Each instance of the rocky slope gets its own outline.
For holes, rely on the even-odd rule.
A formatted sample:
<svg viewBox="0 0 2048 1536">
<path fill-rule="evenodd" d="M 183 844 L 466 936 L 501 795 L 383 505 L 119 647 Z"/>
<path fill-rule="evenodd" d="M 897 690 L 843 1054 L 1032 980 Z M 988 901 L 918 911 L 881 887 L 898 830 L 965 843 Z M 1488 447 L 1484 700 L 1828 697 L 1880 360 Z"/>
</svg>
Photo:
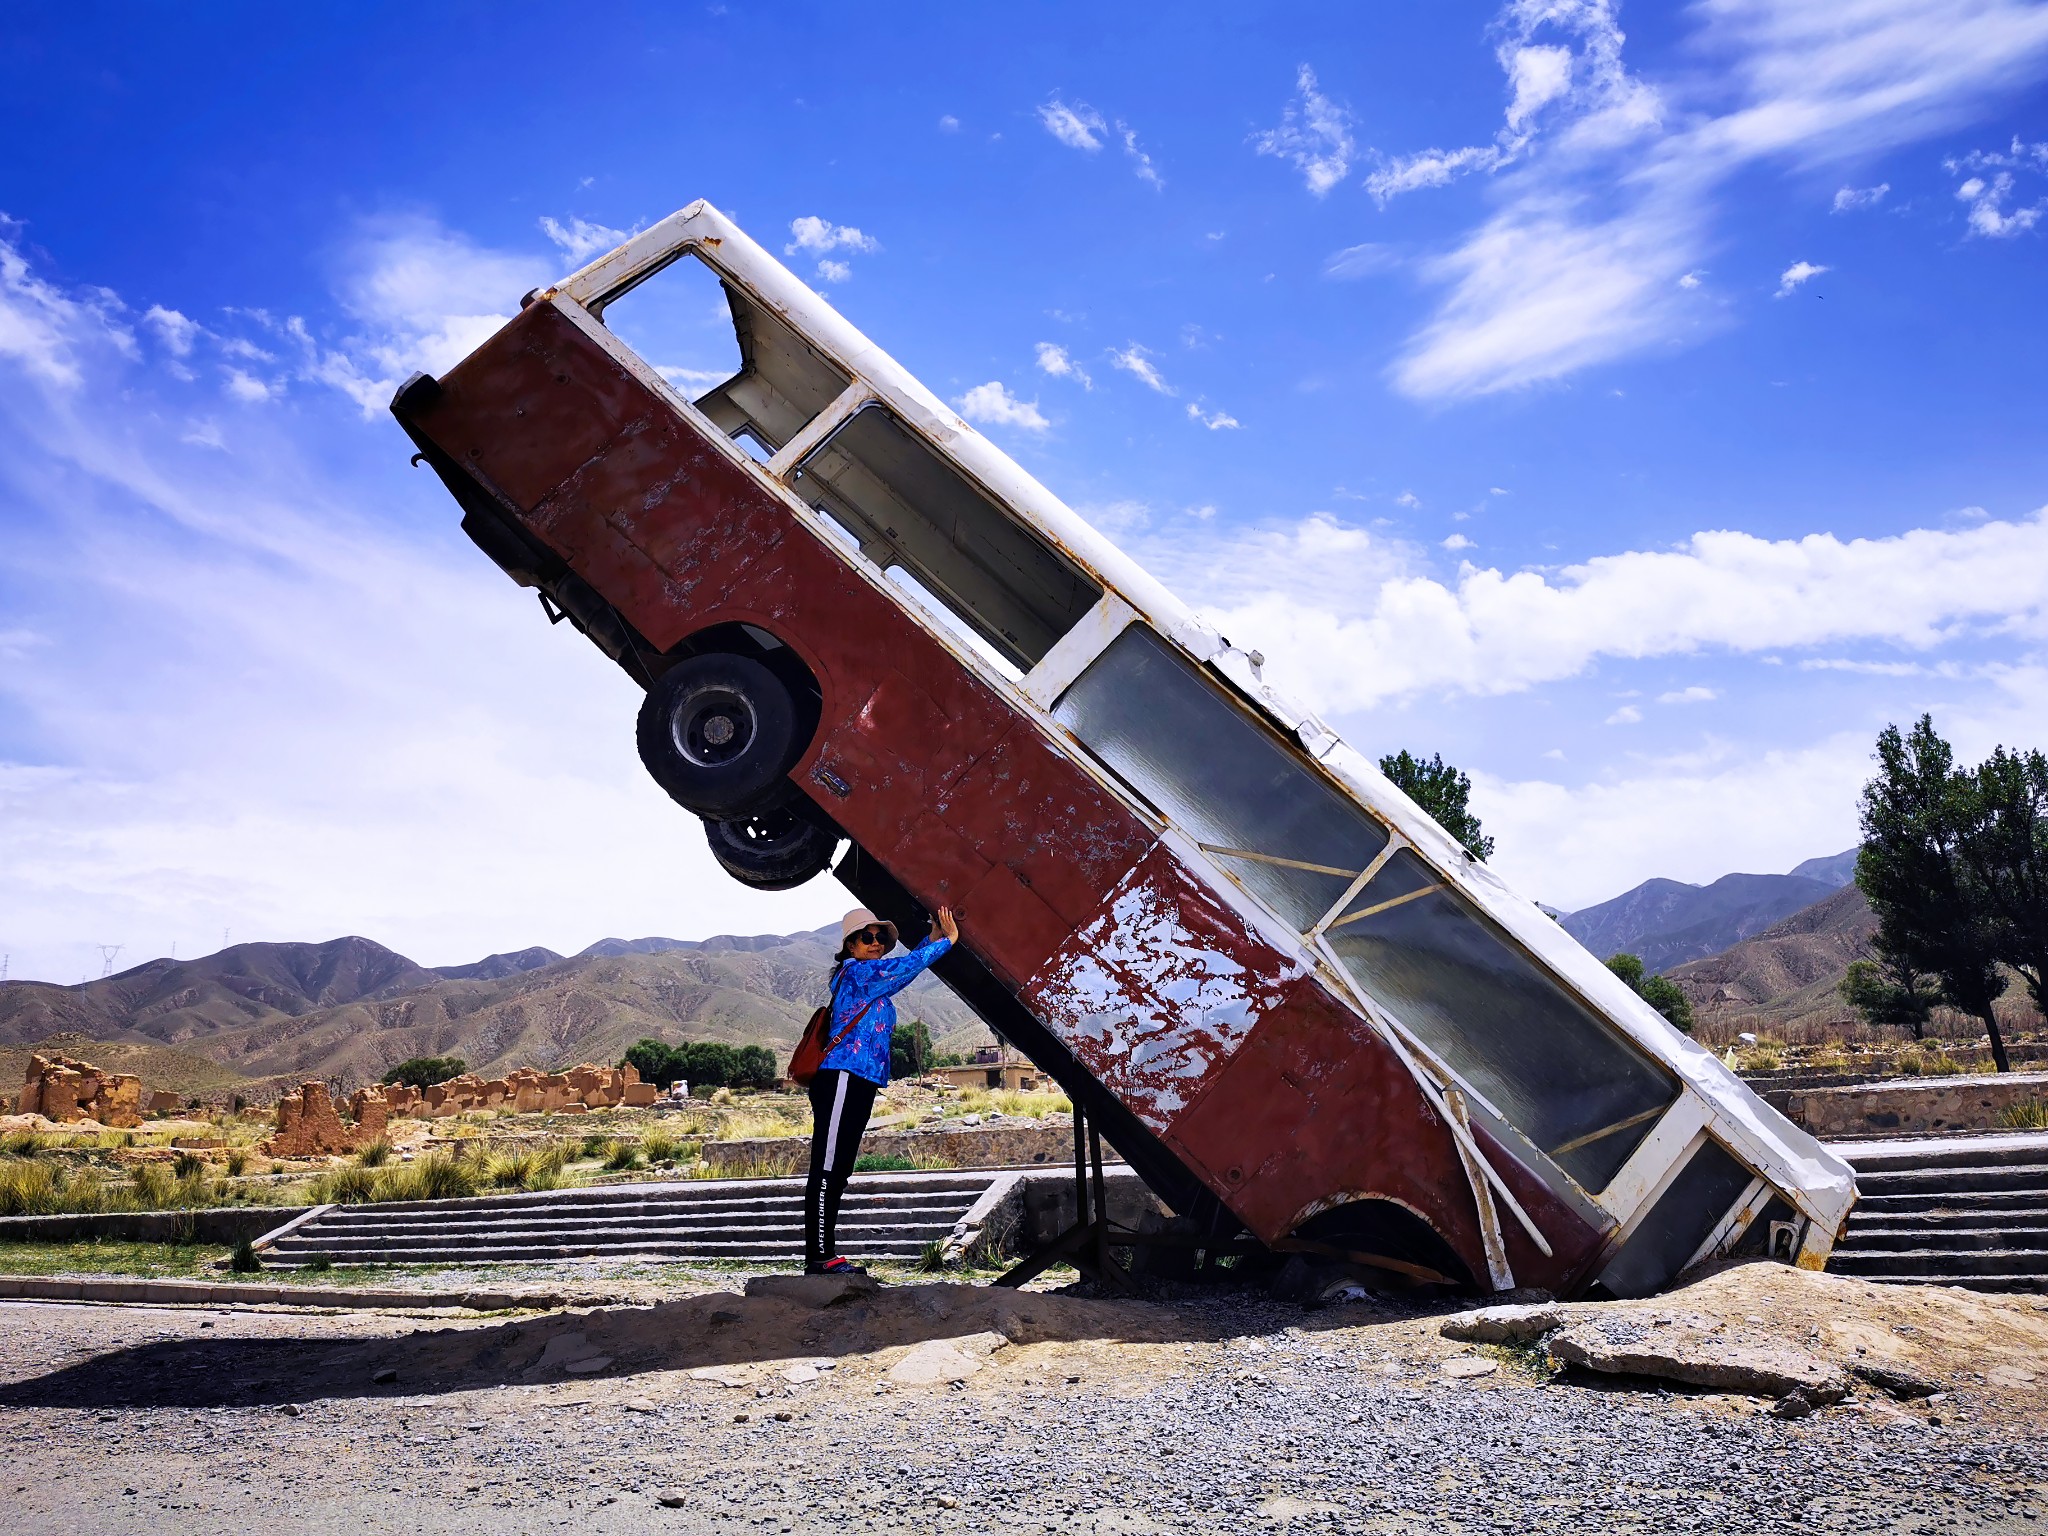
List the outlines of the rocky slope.
<svg viewBox="0 0 2048 1536">
<path fill-rule="evenodd" d="M 1703 887 L 1657 877 L 1612 900 L 1562 917 L 1560 924 L 1598 957 L 1624 951 L 1638 955 L 1653 973 L 1715 954 L 1758 935 L 1776 923 L 1832 895 L 1853 877 L 1853 852 L 1807 861 L 1790 874 L 1729 874 Z"/>
</svg>

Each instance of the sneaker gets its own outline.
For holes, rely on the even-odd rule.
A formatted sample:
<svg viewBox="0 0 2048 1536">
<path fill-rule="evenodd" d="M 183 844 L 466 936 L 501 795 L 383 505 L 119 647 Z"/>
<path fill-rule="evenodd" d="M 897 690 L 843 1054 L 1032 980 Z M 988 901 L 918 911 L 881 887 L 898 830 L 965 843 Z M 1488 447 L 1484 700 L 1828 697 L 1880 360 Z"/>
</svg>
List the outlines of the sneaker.
<svg viewBox="0 0 2048 1536">
<path fill-rule="evenodd" d="M 826 1261 L 817 1273 L 840 1276 L 866 1276 L 868 1272 L 863 1268 L 842 1257 L 835 1257 Z"/>
</svg>

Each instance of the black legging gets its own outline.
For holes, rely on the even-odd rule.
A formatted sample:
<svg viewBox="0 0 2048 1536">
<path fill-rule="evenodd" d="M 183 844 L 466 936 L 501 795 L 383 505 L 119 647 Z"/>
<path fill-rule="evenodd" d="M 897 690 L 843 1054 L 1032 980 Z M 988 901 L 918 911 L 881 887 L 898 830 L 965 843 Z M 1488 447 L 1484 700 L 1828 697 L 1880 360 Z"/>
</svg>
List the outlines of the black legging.
<svg viewBox="0 0 2048 1536">
<path fill-rule="evenodd" d="M 807 1270 L 818 1270 L 834 1253 L 836 1227 L 841 1198 L 858 1155 L 858 1149 L 879 1090 L 874 1083 L 839 1069 L 820 1070 L 808 1086 L 814 1117 L 814 1127 L 805 1197 L 805 1258 Z"/>
</svg>

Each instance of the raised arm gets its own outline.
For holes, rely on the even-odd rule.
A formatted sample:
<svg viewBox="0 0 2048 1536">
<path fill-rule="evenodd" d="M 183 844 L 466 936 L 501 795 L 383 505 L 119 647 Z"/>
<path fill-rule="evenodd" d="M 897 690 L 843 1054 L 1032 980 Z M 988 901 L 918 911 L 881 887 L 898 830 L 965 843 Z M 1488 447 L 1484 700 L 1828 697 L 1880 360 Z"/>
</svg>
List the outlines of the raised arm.
<svg viewBox="0 0 2048 1536">
<path fill-rule="evenodd" d="M 863 1002 L 891 996 L 902 990 L 949 949 L 960 933 L 951 908 L 942 907 L 937 914 L 939 935 L 905 954 L 864 963 L 854 981 L 854 989 Z"/>
</svg>

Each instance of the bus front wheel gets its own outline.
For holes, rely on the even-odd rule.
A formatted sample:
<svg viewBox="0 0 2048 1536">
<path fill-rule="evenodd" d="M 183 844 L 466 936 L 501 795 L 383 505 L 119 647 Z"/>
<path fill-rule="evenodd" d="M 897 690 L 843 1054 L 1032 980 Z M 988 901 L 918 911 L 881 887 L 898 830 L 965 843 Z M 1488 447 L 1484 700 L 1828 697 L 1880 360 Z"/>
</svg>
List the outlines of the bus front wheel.
<svg viewBox="0 0 2048 1536">
<path fill-rule="evenodd" d="M 637 718 L 639 755 L 650 774 L 675 801 L 709 821 L 748 816 L 773 804 L 783 794 L 783 778 L 804 749 L 797 704 L 788 686 L 766 666 L 751 657 L 715 652 L 688 657 L 655 680 Z"/>
</svg>

